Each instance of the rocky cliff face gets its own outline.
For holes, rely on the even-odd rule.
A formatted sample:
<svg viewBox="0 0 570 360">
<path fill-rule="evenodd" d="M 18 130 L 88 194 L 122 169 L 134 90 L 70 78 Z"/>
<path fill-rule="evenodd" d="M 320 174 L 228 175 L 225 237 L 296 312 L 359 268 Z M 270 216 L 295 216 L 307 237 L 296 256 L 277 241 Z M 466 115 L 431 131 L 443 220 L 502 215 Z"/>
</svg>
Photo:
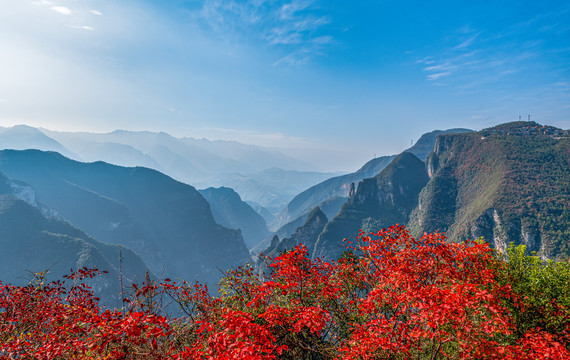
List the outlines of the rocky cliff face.
<svg viewBox="0 0 570 360">
<path fill-rule="evenodd" d="M 308 216 L 304 224 L 296 229 L 296 231 L 289 237 L 281 239 L 276 235 L 272 238 L 270 246 L 262 252 L 264 256 L 268 256 L 273 259 L 281 253 L 290 250 L 294 247 L 302 244 L 310 251 L 309 256 L 310 255 L 320 234 L 328 221 L 327 217 L 319 207 L 315 207 Z M 256 266 L 259 273 L 263 273 L 267 271 L 266 264 L 260 259 L 258 259 Z"/>
<path fill-rule="evenodd" d="M 393 160 L 395 156 L 382 156 L 369 161 L 360 169 L 353 173 L 331 178 L 309 188 L 293 198 L 282 212 L 278 214 L 270 225 L 270 229 L 274 231 L 297 218 L 317 206 L 331 198 L 347 198 L 350 190 L 350 184 L 358 182 L 365 178 L 372 177 L 379 173 Z"/>
<path fill-rule="evenodd" d="M 357 235 L 358 230 L 371 231 L 399 223 L 407 223 L 411 210 L 417 206 L 418 194 L 427 182 L 428 178 L 424 163 L 413 154 L 405 152 L 396 157 L 382 172 L 373 178 L 363 180 L 359 183 L 355 194 L 343 206 L 340 211 L 326 226 L 316 242 L 313 256 L 335 259 L 345 250 L 344 238 Z"/>
<path fill-rule="evenodd" d="M 316 206 L 320 206 L 326 212 L 320 204 L 330 198 L 335 197 L 347 198 L 349 194 L 351 182 L 357 184 L 364 179 L 373 177 L 379 174 L 397 155 L 391 155 L 389 156 L 382 156 L 371 160 L 365 164 L 356 172 L 328 179 L 306 190 L 295 197 L 280 214 L 279 213 L 269 226 L 272 231 L 277 231 L 277 229 L 292 221 Z M 438 136 L 442 134 L 451 134 L 473 132 L 469 129 L 455 128 L 457 129 L 437 130 L 422 135 L 420 139 L 410 148 L 405 151 L 413 154 L 421 160 L 425 161 L 428 155 L 432 150 Z M 335 210 L 333 215 L 337 213 L 340 207 Z"/>
<path fill-rule="evenodd" d="M 445 135 L 438 137 L 433 152 L 428 158 L 426 166 L 431 179 L 420 194 L 417 208 L 412 213 L 408 226 L 414 236 L 421 236 L 424 232 L 445 231 L 451 241 L 482 237 L 497 249 L 504 250 L 510 242 L 527 245 L 528 251 L 535 251 L 545 259 L 570 256 L 570 211 L 567 205 L 570 201 L 570 137 L 562 135 L 564 131 L 534 123 L 518 122 L 502 125 L 471 134 Z"/>
<path fill-rule="evenodd" d="M 482 238 L 489 242 L 491 246 L 504 253 L 510 242 L 526 245 L 528 251 L 540 253 L 544 258 L 548 258 L 549 255 L 542 241 L 542 236 L 541 232 L 534 229 L 526 228 L 522 224 L 523 222 L 521 218 L 505 219 L 499 210 L 490 208 L 474 221 L 468 230 L 467 237 L 472 238 Z"/>
</svg>

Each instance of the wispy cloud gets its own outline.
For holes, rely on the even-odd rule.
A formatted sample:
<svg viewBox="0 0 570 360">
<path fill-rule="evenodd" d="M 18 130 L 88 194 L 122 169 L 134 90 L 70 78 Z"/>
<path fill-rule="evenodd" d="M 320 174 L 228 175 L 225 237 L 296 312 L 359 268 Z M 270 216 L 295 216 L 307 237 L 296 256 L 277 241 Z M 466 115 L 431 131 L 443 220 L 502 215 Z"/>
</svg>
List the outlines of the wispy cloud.
<svg viewBox="0 0 570 360">
<path fill-rule="evenodd" d="M 90 13 L 94 15 L 101 16 L 103 15 L 101 11 L 93 9 L 89 10 Z"/>
<path fill-rule="evenodd" d="M 72 13 L 72 11 L 68 8 L 64 6 L 52 6 L 50 9 L 58 13 L 65 15 L 71 15 Z"/>
<path fill-rule="evenodd" d="M 478 32 L 474 34 L 467 37 L 466 39 L 462 39 L 460 43 L 453 48 L 455 50 L 464 49 L 470 47 L 473 43 L 479 36 L 483 32 Z"/>
<path fill-rule="evenodd" d="M 296 14 L 303 10 L 304 10 L 309 6 L 311 5 L 312 1 L 292 1 L 291 3 L 285 4 L 281 7 L 279 11 L 281 21 L 282 20 L 286 20 L 291 19 L 296 17 Z"/>
<path fill-rule="evenodd" d="M 428 80 L 437 80 L 441 78 L 452 74 L 452 72 L 441 72 L 437 73 L 433 73 L 427 76 Z"/>
<path fill-rule="evenodd" d="M 560 13 L 543 13 L 527 20 L 510 25 L 506 25 L 505 29 L 492 33 L 467 26 L 458 29 L 445 40 L 446 45 L 429 54 L 417 59 L 416 64 L 421 65 L 427 80 L 435 84 L 456 86 L 461 89 L 473 89 L 493 83 L 507 82 L 512 80 L 515 76 L 538 74 L 543 77 L 549 72 L 554 72 L 552 61 L 548 66 L 536 60 L 542 58 L 552 58 L 552 53 L 559 51 L 570 56 L 570 48 L 567 41 L 560 40 L 555 44 L 556 35 L 560 38 L 560 31 L 566 26 Z M 537 66 L 545 66 L 541 71 L 537 71 Z M 445 79 L 445 83 L 437 82 Z"/>
<path fill-rule="evenodd" d="M 89 31 L 94 31 L 95 29 L 94 27 L 86 25 L 67 25 L 72 28 L 84 30 Z"/>
<path fill-rule="evenodd" d="M 53 5 L 53 2 L 46 0 L 39 0 L 37 1 L 33 1 L 32 4 L 38 6 L 42 5 L 47 6 Z"/>
<path fill-rule="evenodd" d="M 266 46 L 278 48 L 282 56 L 275 61 L 274 65 L 300 66 L 309 62 L 313 57 L 321 55 L 326 48 L 332 46 L 335 42 L 333 36 L 323 31 L 332 21 L 330 17 L 319 12 L 319 8 L 315 1 L 307 0 L 293 0 L 281 5 L 269 0 L 252 0 L 240 2 L 232 0 L 206 0 L 200 10 L 199 15 L 209 27 L 219 34 L 236 36 L 236 33 L 243 36 L 240 40 L 252 38 L 263 42 Z"/>
<path fill-rule="evenodd" d="M 435 63 L 435 62 L 432 56 L 426 56 L 425 58 L 419 59 L 414 62 L 417 64 L 427 64 L 427 65 Z"/>
</svg>

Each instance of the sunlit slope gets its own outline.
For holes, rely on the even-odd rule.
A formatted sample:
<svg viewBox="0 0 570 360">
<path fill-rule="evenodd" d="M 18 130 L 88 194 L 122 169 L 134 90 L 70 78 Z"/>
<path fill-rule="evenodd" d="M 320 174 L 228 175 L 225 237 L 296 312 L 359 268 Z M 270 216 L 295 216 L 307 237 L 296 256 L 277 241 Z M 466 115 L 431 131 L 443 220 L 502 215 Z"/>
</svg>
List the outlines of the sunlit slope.
<svg viewBox="0 0 570 360">
<path fill-rule="evenodd" d="M 515 122 L 501 125 L 475 133 L 439 136 L 433 152 L 428 159 L 427 166 L 431 179 L 420 195 L 418 206 L 412 215 L 409 226 L 416 236 L 426 231 L 446 231 L 451 241 L 482 236 L 499 249 L 504 249 L 509 242 L 526 244 L 531 251 L 537 251 L 541 256 L 549 258 L 570 256 L 570 138 L 567 131 L 530 122 Z"/>
</svg>

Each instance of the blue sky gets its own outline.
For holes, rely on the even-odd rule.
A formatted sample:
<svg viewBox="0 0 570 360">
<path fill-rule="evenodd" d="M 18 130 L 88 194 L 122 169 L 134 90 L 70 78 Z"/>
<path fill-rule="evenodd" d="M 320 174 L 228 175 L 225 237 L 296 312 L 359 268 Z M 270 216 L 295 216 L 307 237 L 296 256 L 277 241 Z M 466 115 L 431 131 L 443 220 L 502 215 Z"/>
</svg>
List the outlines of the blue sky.
<svg viewBox="0 0 570 360">
<path fill-rule="evenodd" d="M 570 128 L 570 3 L 566 1 L 386 1 L 257 0 L 243 1 L 215 0 L 0 0 L 0 126 L 24 123 L 56 130 L 108 132 L 117 129 L 165 131 L 173 135 L 227 139 L 288 149 L 291 154 L 304 156 L 326 170 L 355 170 L 374 155 L 398 153 L 426 131 L 459 127 L 479 129 L 530 115 L 533 120 L 565 128 Z"/>
</svg>

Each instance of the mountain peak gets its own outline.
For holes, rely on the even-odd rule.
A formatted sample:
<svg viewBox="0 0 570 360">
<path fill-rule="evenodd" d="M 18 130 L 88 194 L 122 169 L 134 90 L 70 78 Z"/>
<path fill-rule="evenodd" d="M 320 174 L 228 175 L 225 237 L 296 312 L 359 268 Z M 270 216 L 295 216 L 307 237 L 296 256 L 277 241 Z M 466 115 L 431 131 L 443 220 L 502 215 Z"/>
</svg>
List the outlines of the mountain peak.
<svg viewBox="0 0 570 360">
<path fill-rule="evenodd" d="M 311 223 L 318 221 L 324 221 L 325 224 L 328 220 L 326 216 L 319 206 L 316 206 L 311 212 L 308 216 L 304 226 Z"/>
</svg>

